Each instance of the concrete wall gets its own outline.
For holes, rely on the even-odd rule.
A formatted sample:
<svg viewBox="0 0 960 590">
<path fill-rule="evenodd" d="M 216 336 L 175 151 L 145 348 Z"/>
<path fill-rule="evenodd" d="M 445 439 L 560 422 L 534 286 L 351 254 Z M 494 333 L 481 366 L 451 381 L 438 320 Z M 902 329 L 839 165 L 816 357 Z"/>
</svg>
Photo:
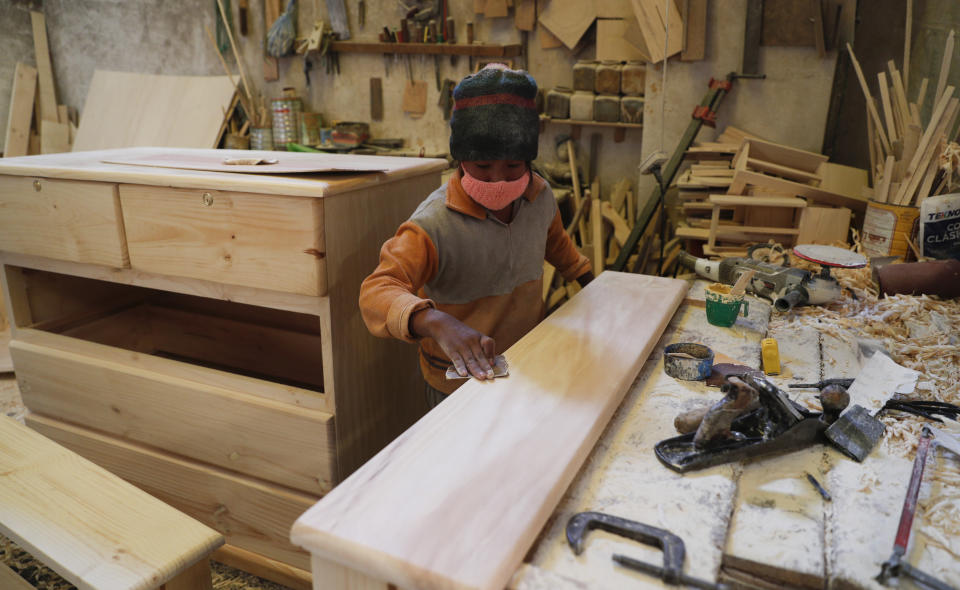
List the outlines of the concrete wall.
<svg viewBox="0 0 960 590">
<path fill-rule="evenodd" d="M 81 108 L 95 68 L 186 75 L 223 73 L 202 27 L 213 25 L 213 0 L 46 0 L 41 3 L 46 16 L 59 102 Z M 264 83 L 262 71 L 263 8 L 261 0 L 250 0 L 251 29 L 247 37 L 238 37 L 252 83 L 268 98 L 278 96 L 285 85 L 295 87 L 310 109 L 321 111 L 327 120 L 369 120 L 369 77 L 383 78 L 385 120 L 371 124 L 376 137 L 405 137 L 410 144 L 431 151 L 446 150 L 447 126 L 437 105 L 433 57 L 412 58 L 413 77 L 428 81 L 427 113 L 418 120 L 400 112 L 400 99 L 407 76 L 403 62 L 394 63 L 387 77 L 382 55 L 342 54 L 340 76 L 325 75 L 318 63 L 311 75 L 311 86 L 307 91 L 300 58 L 281 59 L 280 81 Z M 659 72 L 649 68 L 645 129 L 628 131 L 624 143 L 614 143 L 612 130 L 584 129 L 578 152 L 585 160 L 591 133 L 601 134 L 600 177 L 606 191 L 621 177 L 636 178 L 636 166 L 646 153 L 661 146 L 661 121 L 663 125 L 663 150 L 671 152 L 690 119 L 690 113 L 706 92 L 709 77 L 720 77 L 740 67 L 746 0 L 716 0 L 710 4 L 707 60 L 693 63 L 669 62 L 665 94 Z M 719 128 L 731 123 L 770 139 L 813 150 L 820 149 L 836 54 L 820 61 L 812 48 L 762 48 L 761 65 L 767 81 L 739 81 L 719 109 Z M 28 9 L 32 3 L 21 0 L 0 0 L 0 129 L 5 129 L 13 68 L 16 61 L 34 62 Z M 594 58 L 594 45 L 588 42 L 577 56 L 564 48 L 541 50 L 535 33 L 530 35 L 527 66 L 543 88 L 572 84 L 572 67 L 576 60 Z M 510 19 L 488 19 L 472 15 L 472 0 L 450 0 L 450 13 L 457 20 L 458 36 L 463 40 L 465 20 L 476 21 L 476 40 L 497 43 L 520 43 L 521 37 Z M 347 1 L 354 38 L 374 40 L 383 24 L 395 25 L 403 15 L 395 0 L 367 0 L 366 28 L 358 28 L 355 2 Z M 312 0 L 299 2 L 299 33 L 305 35 L 318 15 L 325 19 L 325 3 Z M 556 135 L 570 133 L 566 125 L 548 126 L 541 139 L 541 158 L 553 160 Z M 455 66 L 445 57 L 439 62 L 442 77 L 458 80 L 468 73 L 468 60 L 462 57 Z M 699 139 L 711 140 L 714 132 L 705 128 Z"/>
</svg>

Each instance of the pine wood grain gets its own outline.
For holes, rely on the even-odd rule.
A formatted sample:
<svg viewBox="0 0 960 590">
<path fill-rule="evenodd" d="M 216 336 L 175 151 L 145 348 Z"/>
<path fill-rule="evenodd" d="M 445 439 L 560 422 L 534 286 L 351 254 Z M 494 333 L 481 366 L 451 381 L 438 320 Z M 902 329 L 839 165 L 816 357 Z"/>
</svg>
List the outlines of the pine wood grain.
<svg viewBox="0 0 960 590">
<path fill-rule="evenodd" d="M 0 530 L 79 588 L 153 588 L 173 578 L 206 556 L 224 542 L 221 535 L 130 485 L 114 475 L 3 415 L 0 424 Z"/>
<path fill-rule="evenodd" d="M 120 219 L 118 199 L 115 186 L 103 183 L 62 181 L 12 176 L 0 176 L 0 205 L 4 209 L 0 219 L 0 250 L 117 267 L 129 266 Z"/>
<path fill-rule="evenodd" d="M 659 0 L 631 0 L 637 20 L 646 43 L 646 47 L 650 56 L 652 64 L 659 62 L 666 58 L 681 52 L 684 44 L 683 25 L 681 17 L 676 5 L 672 1 L 667 5 Z M 669 38 L 667 38 L 667 29 L 669 29 Z"/>
<path fill-rule="evenodd" d="M 163 373 L 145 370 L 129 352 L 52 334 L 38 334 L 24 328 L 10 345 L 25 405 L 36 412 L 80 424 L 132 441 L 166 449 L 179 455 L 319 495 L 332 488 L 336 480 L 333 417 L 330 413 L 313 411 L 191 381 L 180 376 L 180 362 L 166 361 Z"/>
<path fill-rule="evenodd" d="M 506 584 L 595 442 L 688 289 L 682 281 L 607 271 L 507 351 L 511 377 L 491 382 L 470 381 L 301 517 L 293 527 L 291 539 L 325 559 L 334 560 L 369 577 L 408 587 L 500 588 Z"/>
<path fill-rule="evenodd" d="M 73 147 L 75 151 L 141 146 L 163 146 L 187 148 L 215 148 L 221 125 L 236 88 L 227 76 L 169 76 L 96 70 L 91 81 Z"/>
<path fill-rule="evenodd" d="M 156 156 L 196 154 L 200 156 L 248 156 L 258 154 L 247 150 L 219 150 L 163 148 L 130 148 L 53 154 L 30 158 L 0 158 L 0 174 L 5 174 L 67 179 L 166 186 L 180 188 L 209 189 L 214 186 L 219 190 L 320 198 L 379 185 L 391 180 L 400 180 L 447 168 L 447 161 L 433 158 L 401 158 L 397 157 L 336 155 L 332 157 L 351 162 L 377 162 L 377 166 L 384 166 L 387 171 L 383 173 L 335 174 L 309 174 L 277 176 L 200 171 L 104 163 L 113 158 L 140 158 Z M 312 160 L 317 154 L 270 152 L 260 152 L 274 157 Z"/>
<path fill-rule="evenodd" d="M 303 198 L 256 195 L 213 190 L 201 191 L 122 185 L 119 190 L 132 268 L 144 271 L 254 287 L 263 286 L 267 276 L 271 289 L 309 295 L 322 295 L 326 292 L 325 253 L 321 201 Z"/>
<path fill-rule="evenodd" d="M 39 121 L 46 121 L 59 122 L 56 97 L 44 14 L 41 12 L 31 11 L 31 19 L 38 74 Z"/>
<path fill-rule="evenodd" d="M 34 98 L 37 86 L 37 69 L 18 61 L 15 68 L 4 148 L 4 157 L 25 156 L 28 152 L 31 123 L 34 104 Z"/>
<path fill-rule="evenodd" d="M 316 501 L 315 497 L 180 458 L 149 447 L 130 443 L 38 414 L 29 414 L 26 420 L 28 426 L 133 484 L 154 497 L 189 515 L 210 527 L 221 532 L 229 543 L 302 569 L 309 569 L 309 557 L 288 543 L 288 531 L 295 518 Z"/>
<path fill-rule="evenodd" d="M 559 0 L 553 0 L 541 13 L 538 19 L 539 24 L 544 27 L 554 36 L 562 42 L 564 46 L 571 50 L 575 47 L 596 18 L 596 7 L 594 2 L 566 2 Z"/>
</svg>

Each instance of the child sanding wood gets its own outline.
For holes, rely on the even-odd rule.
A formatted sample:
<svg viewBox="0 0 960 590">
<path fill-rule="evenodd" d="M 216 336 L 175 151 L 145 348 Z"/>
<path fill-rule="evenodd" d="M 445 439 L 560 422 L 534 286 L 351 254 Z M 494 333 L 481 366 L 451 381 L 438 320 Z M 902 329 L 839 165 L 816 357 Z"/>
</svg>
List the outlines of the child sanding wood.
<svg viewBox="0 0 960 590">
<path fill-rule="evenodd" d="M 564 229 L 557 205 L 548 183 L 529 168 L 538 153 L 539 120 L 535 105 L 536 81 L 527 73 L 495 64 L 463 79 L 454 90 L 454 109 L 451 118 L 450 153 L 460 165 L 447 184 L 430 194 L 381 249 L 379 266 L 362 284 L 359 301 L 363 319 L 373 335 L 420 343 L 420 369 L 427 383 L 427 401 L 432 409 L 464 382 L 445 378 L 445 370 L 452 364 L 463 378 L 470 375 L 480 380 L 493 378 L 493 358 L 531 330 L 543 317 L 542 286 L 543 259 L 555 266 L 564 278 L 585 285 L 593 278 L 588 259 L 579 253 Z"/>
</svg>

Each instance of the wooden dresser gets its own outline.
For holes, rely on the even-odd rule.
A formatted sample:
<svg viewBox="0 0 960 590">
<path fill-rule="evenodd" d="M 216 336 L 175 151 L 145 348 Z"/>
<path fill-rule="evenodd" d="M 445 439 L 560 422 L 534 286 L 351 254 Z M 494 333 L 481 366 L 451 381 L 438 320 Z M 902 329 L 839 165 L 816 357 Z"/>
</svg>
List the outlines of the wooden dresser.
<svg viewBox="0 0 960 590">
<path fill-rule="evenodd" d="M 380 246 L 439 183 L 443 160 L 341 156 L 344 166 L 383 167 L 383 172 L 282 175 L 243 174 L 107 163 L 121 158 L 221 158 L 219 151 L 138 148 L 0 159 L 0 250 L 3 285 L 12 327 L 11 355 L 25 405 L 29 408 L 28 425 L 223 533 L 228 544 L 220 557 L 256 572 L 309 570 L 309 556 L 288 542 L 290 526 L 301 513 L 420 417 L 425 410 L 414 346 L 370 336 L 356 307 L 360 282 L 376 266 Z M 309 155 L 274 153 L 282 160 Z"/>
</svg>

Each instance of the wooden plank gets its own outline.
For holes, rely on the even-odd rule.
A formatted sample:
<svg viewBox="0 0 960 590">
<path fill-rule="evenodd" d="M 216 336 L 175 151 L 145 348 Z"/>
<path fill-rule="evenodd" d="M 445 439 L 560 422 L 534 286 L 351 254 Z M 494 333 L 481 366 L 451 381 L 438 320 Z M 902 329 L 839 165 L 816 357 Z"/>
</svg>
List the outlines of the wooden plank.
<svg viewBox="0 0 960 590">
<path fill-rule="evenodd" d="M 37 70 L 26 64 L 17 61 L 15 69 L 13 82 L 3 156 L 10 157 L 28 155 L 31 123 L 33 112 L 34 100 L 37 84 Z"/>
<path fill-rule="evenodd" d="M 823 161 L 817 169 L 817 174 L 821 179 L 819 187 L 823 190 L 856 198 L 860 197 L 862 188 L 869 184 L 868 172 L 862 169 Z"/>
<path fill-rule="evenodd" d="M 622 61 L 645 60 L 646 56 L 643 52 L 627 41 L 624 36 L 627 21 L 623 19 L 597 19 L 597 30 L 596 55 L 598 60 L 609 60 Z"/>
<path fill-rule="evenodd" d="M 747 167 L 756 170 L 771 173 L 781 177 L 805 183 L 814 183 L 814 187 L 819 184 L 820 178 L 818 174 L 804 171 L 754 158 L 747 158 Z"/>
<path fill-rule="evenodd" d="M 322 209 L 320 201 L 293 197 L 267 196 L 213 190 L 199 191 L 122 184 L 119 190 L 132 268 L 154 273 L 195 278 L 252 287 L 261 287 L 269 273 L 271 289 L 309 295 L 323 295 L 326 290 Z"/>
<path fill-rule="evenodd" d="M 544 27 L 538 27 L 538 37 L 541 49 L 550 49 L 562 47 L 563 44 L 560 40 Z"/>
<path fill-rule="evenodd" d="M 117 267 L 129 266 L 119 214 L 119 204 L 115 186 L 103 183 L 51 180 L 12 176 L 0 176 L 0 202 L 3 206 L 3 213 L 0 217 L 0 250 Z"/>
<path fill-rule="evenodd" d="M 749 150 L 749 158 L 760 160 L 806 172 L 815 173 L 820 165 L 828 160 L 827 156 L 756 138 L 744 138 L 739 151 L 738 156 Z"/>
<path fill-rule="evenodd" d="M 953 51 L 955 35 L 955 31 L 951 29 L 946 42 L 943 54 L 936 90 L 933 96 L 933 104 L 937 105 L 940 101 L 947 87 Z"/>
<path fill-rule="evenodd" d="M 179 376 L 179 362 L 167 360 L 165 372 L 146 371 L 128 351 L 51 334 L 37 335 L 24 328 L 11 343 L 11 351 L 20 381 L 24 403 L 31 411 L 87 426 L 132 442 L 139 442 L 228 469 L 318 495 L 330 490 L 337 481 L 334 448 L 333 416 L 329 413 L 307 410 L 238 392 L 202 385 Z"/>
<path fill-rule="evenodd" d="M 71 582 L 83 588 L 122 587 L 150 587 L 170 580 L 223 544 L 223 538 L 214 531 L 130 485 L 110 473 L 4 415 L 0 420 L 0 470 L 5 475 L 0 490 L 0 531 Z"/>
<path fill-rule="evenodd" d="M 46 121 L 59 122 L 56 97 L 44 15 L 42 12 L 30 11 L 38 76 L 40 116 L 39 120 Z"/>
<path fill-rule="evenodd" d="M 518 0 L 514 10 L 514 24 L 517 29 L 523 31 L 533 31 L 536 26 L 537 15 L 536 6 L 536 0 Z"/>
<path fill-rule="evenodd" d="M 952 98 L 954 88 L 951 86 L 944 90 L 942 98 L 937 104 L 927 128 L 920 140 L 913 158 L 905 170 L 906 174 L 900 189 L 891 201 L 896 204 L 906 204 L 916 188 L 924 171 L 918 169 L 921 163 L 928 159 L 934 137 L 945 130 L 950 115 L 947 112 L 948 106 L 952 109 L 957 99 Z"/>
<path fill-rule="evenodd" d="M 169 76 L 96 70 L 91 81 L 73 147 L 74 151 L 141 146 L 163 146 L 185 148 L 215 148 L 225 111 L 229 108 L 235 91 L 234 83 L 226 76 Z"/>
<path fill-rule="evenodd" d="M 844 207 L 837 208 L 819 207 L 807 207 L 801 213 L 796 244 L 817 244 L 832 245 L 836 242 L 849 242 L 849 228 L 851 220 L 851 210 Z"/>
<path fill-rule="evenodd" d="M 887 154 L 892 153 L 892 148 L 886 134 L 883 129 L 883 124 L 880 119 L 859 63 L 849 42 L 847 45 L 849 55 L 866 101 L 868 112 L 873 121 L 875 131 L 879 137 L 884 151 L 881 157 L 884 158 Z"/>
<path fill-rule="evenodd" d="M 532 567 L 549 576 L 518 581 L 516 576 L 509 587 L 518 590 L 551 590 L 643 588 L 672 588 L 659 579 L 611 564 L 612 553 L 624 553 L 652 563 L 662 563 L 662 552 L 635 541 L 596 530 L 589 533 L 583 554 L 575 556 L 567 543 L 564 530 L 569 517 L 580 511 L 596 510 L 665 528 L 683 539 L 687 554 L 684 573 L 710 582 L 717 579 L 726 532 L 735 505 L 736 483 L 740 467 L 732 463 L 682 475 L 663 466 L 650 451 L 658 441 L 677 435 L 672 422 L 677 414 L 699 403 L 719 399 L 719 392 L 696 383 L 678 381 L 664 373 L 661 355 L 655 355 L 647 361 L 610 424 L 556 510 L 519 574 L 529 573 Z M 706 321 L 702 298 L 707 282 L 698 280 L 691 285 L 689 297 L 700 297 L 699 305 L 688 298 L 678 310 L 654 350 L 674 342 L 702 342 L 744 364 L 753 364 L 759 357 L 759 341 L 766 331 L 771 306 L 760 300 L 750 299 L 749 316 L 738 320 L 733 329 L 704 331 Z"/>
<path fill-rule="evenodd" d="M 707 0 L 684 0 L 685 11 L 683 15 L 684 45 L 681 54 L 681 61 L 699 61 L 705 58 L 707 26 Z"/>
<path fill-rule="evenodd" d="M 506 17 L 509 13 L 509 9 L 507 5 L 507 0 L 486 0 L 484 7 L 484 16 L 487 18 L 495 18 Z"/>
<path fill-rule="evenodd" d="M 637 20 L 644 38 L 647 50 L 653 64 L 661 61 L 665 58 L 682 52 L 684 40 L 682 20 L 674 2 L 670 1 L 668 7 L 658 0 L 631 0 Z M 669 39 L 665 39 L 668 26 L 670 31 Z"/>
<path fill-rule="evenodd" d="M 293 590 L 312 590 L 311 572 L 276 561 L 255 553 L 230 545 L 224 545 L 214 552 L 211 559 L 215 561 L 282 585 Z"/>
<path fill-rule="evenodd" d="M 899 136 L 897 132 L 897 127 L 894 122 L 893 110 L 890 99 L 885 73 L 882 71 L 877 74 L 878 78 L 882 105 L 886 124 L 886 129 L 891 143 L 897 142 Z"/>
<path fill-rule="evenodd" d="M 569 2 L 553 1 L 540 14 L 538 22 L 567 47 L 572 50 L 577 45 L 584 34 L 593 23 L 596 18 L 596 6 L 594 2 Z"/>
<path fill-rule="evenodd" d="M 889 191 L 893 175 L 895 158 L 892 154 L 887 156 L 884 166 L 881 182 L 874 194 L 874 198 L 877 202 L 886 203 L 888 199 Z"/>
<path fill-rule="evenodd" d="M 35 590 L 34 586 L 27 581 L 12 570 L 4 563 L 0 563 L 0 586 L 8 590 Z"/>
<path fill-rule="evenodd" d="M 330 561 L 314 555 L 311 560 L 312 569 L 314 578 L 318 581 L 315 590 L 393 590 L 395 586 L 370 577 L 335 562 Z"/>
<path fill-rule="evenodd" d="M 383 118 L 383 105 L 382 82 L 381 78 L 370 78 L 370 116 L 373 121 L 381 121 Z"/>
<path fill-rule="evenodd" d="M 298 520 L 290 535 L 294 542 L 365 575 L 405 587 L 436 588 L 442 587 L 487 588 L 504 587 L 574 476 L 686 292 L 685 282 L 606 271 L 505 353 L 512 369 L 510 378 L 488 382 L 468 382 Z M 400 515 L 392 508 L 394 496 L 407 507 Z M 469 463 L 446 458 L 471 456 Z M 509 426 L 515 419 L 525 425 L 517 428 Z M 425 493 L 419 482 L 432 482 Z"/>
<path fill-rule="evenodd" d="M 46 154 L 67 152 L 71 150 L 69 138 L 70 132 L 69 123 L 60 123 L 49 121 L 40 121 L 41 153 Z"/>
<path fill-rule="evenodd" d="M 220 532 L 231 544 L 302 569 L 309 568 L 309 558 L 286 541 L 290 526 L 296 517 L 316 501 L 316 497 L 275 486 L 189 461 L 146 447 L 129 443 L 37 414 L 30 414 L 26 420 L 28 426 L 133 484 L 157 499 L 168 504 Z"/>
<path fill-rule="evenodd" d="M 635 18 L 632 6 L 630 0 L 596 0 L 597 10 L 597 17 L 603 19 L 631 19 Z"/>
<path fill-rule="evenodd" d="M 709 196 L 709 203 L 725 206 L 744 206 L 783 207 L 802 208 L 807 206 L 807 202 L 802 199 L 790 197 L 741 196 L 713 194 Z"/>
<path fill-rule="evenodd" d="M 831 205 L 848 207 L 855 211 L 862 212 L 866 207 L 866 201 L 860 196 L 855 197 L 831 192 L 815 187 L 751 171 L 738 171 L 735 176 L 728 192 L 730 194 L 743 194 L 747 186 L 758 186 L 777 191 L 803 197 Z"/>
<path fill-rule="evenodd" d="M 604 269 L 605 255 L 605 241 L 604 237 L 599 189 L 599 181 L 595 179 L 592 190 L 591 209 L 590 213 L 593 267 L 593 271 L 595 276 L 599 275 Z"/>
</svg>

